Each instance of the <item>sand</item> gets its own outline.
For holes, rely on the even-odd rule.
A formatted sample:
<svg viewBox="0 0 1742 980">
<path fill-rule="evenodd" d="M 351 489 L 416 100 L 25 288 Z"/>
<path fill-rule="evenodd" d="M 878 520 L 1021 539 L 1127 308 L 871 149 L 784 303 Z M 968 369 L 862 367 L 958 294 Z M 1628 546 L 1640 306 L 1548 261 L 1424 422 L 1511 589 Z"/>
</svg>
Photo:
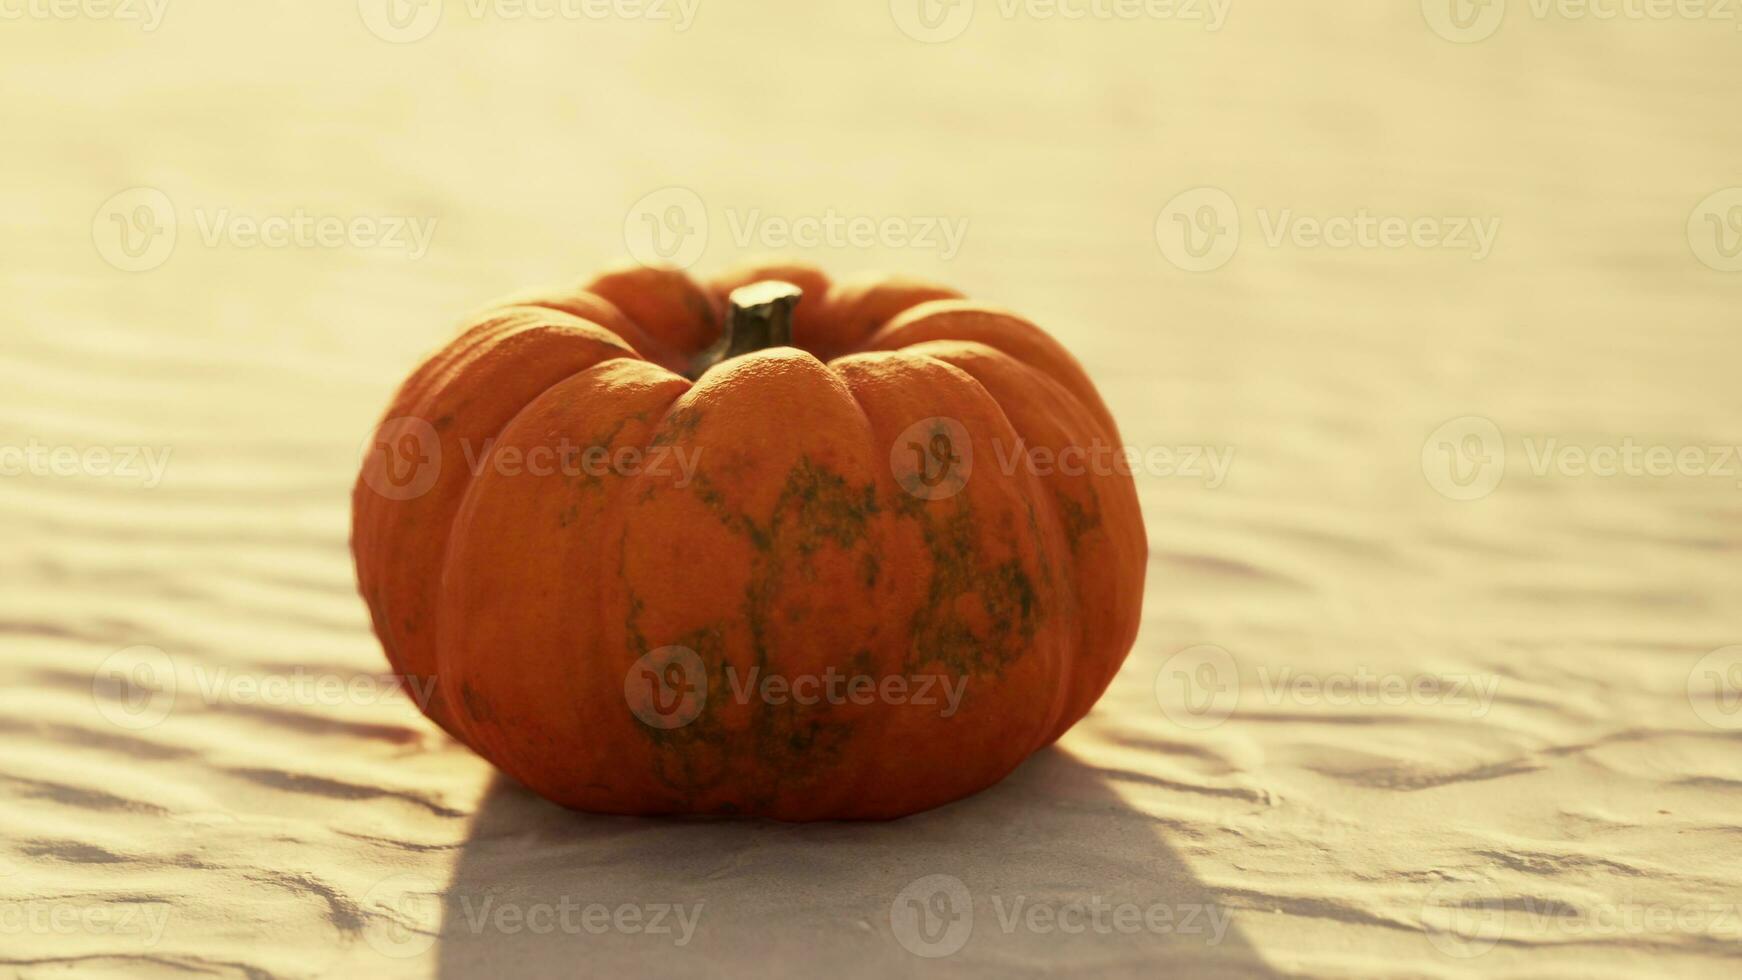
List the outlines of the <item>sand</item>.
<svg viewBox="0 0 1742 980">
<path fill-rule="evenodd" d="M 0 973 L 9 976 L 1020 976 L 1066 966 L 1118 975 L 1523 976 L 1733 975 L 1742 952 L 1742 712 L 1738 462 L 1738 297 L 1715 193 L 1742 182 L 1734 22 L 1546 17 L 1514 2 L 1494 35 L 1462 45 L 1436 35 L 1418 5 L 1233 4 L 1225 24 L 1004 16 L 986 0 L 960 38 L 926 45 L 902 35 L 885 4 L 702 5 L 692 22 L 475 20 L 454 0 L 436 30 L 411 44 L 378 40 L 353 5 L 170 5 L 157 29 L 93 18 L 0 23 L 3 351 L 0 363 L 1 482 Z M 881 825 L 652 821 L 571 815 L 527 794 L 427 724 L 387 678 L 350 571 L 347 496 L 364 436 L 397 381 L 464 311 L 509 290 L 582 275 L 636 247 L 637 201 L 673 185 L 706 202 L 700 272 L 780 244 L 780 220 L 865 216 L 966 227 L 961 240 L 791 248 L 842 273 L 884 268 L 940 279 L 1033 316 L 1078 352 L 1149 468 L 1138 477 L 1152 550 L 1143 630 L 1125 668 L 1091 717 L 992 791 L 937 811 Z M 236 219 L 403 218 L 404 233 L 253 247 Z M 1243 231 L 1235 254 L 1181 252 L 1178 231 L 1224 199 L 1175 196 L 1206 185 L 1229 195 Z M 175 208 L 174 250 L 127 254 L 112 219 L 158 203 L 151 187 Z M 1435 241 L 1329 248 L 1317 237 L 1363 218 L 1426 219 Z M 1651 448 L 1692 452 L 1686 472 L 1649 471 Z M 113 450 L 57 465 L 56 448 Z"/>
</svg>

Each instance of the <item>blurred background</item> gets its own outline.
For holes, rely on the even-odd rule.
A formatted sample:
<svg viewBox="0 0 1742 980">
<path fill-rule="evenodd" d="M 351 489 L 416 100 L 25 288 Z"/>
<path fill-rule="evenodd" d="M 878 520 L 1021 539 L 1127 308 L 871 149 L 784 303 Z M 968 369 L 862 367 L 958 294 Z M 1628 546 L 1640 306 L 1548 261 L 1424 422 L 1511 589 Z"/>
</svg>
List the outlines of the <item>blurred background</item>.
<svg viewBox="0 0 1742 980">
<path fill-rule="evenodd" d="M 27 977 L 93 973 L 254 976 L 690 973 L 1017 974 L 1069 967 L 1128 973 L 1384 975 L 1730 973 L 1740 946 L 1742 615 L 1737 609 L 1742 423 L 1742 129 L 1734 125 L 1742 19 L 1727 1 L 1398 0 L 1333 5 L 1260 0 L 767 0 L 340 0 L 319 4 L 190 0 L 0 0 L 0 286 L 0 567 L 0 968 Z M 768 252 L 798 255 L 842 276 L 877 268 L 937 280 L 1035 319 L 1078 354 L 1148 467 L 1137 475 L 1152 549 L 1144 628 L 1123 674 L 1079 729 L 987 795 L 891 825 L 806 827 L 604 820 L 563 813 L 527 795 L 433 729 L 390 685 L 351 577 L 348 494 L 364 440 L 394 387 L 466 311 L 519 288 L 584 277 L 623 256 L 713 271 Z M 498 920 L 570 903 L 694 911 L 692 934 L 513 928 Z M 1070 932 L 1009 909 L 1092 910 L 1098 900 L 1140 911 L 1142 929 Z M 916 894 L 972 928 L 914 935 L 890 910 Z"/>
</svg>

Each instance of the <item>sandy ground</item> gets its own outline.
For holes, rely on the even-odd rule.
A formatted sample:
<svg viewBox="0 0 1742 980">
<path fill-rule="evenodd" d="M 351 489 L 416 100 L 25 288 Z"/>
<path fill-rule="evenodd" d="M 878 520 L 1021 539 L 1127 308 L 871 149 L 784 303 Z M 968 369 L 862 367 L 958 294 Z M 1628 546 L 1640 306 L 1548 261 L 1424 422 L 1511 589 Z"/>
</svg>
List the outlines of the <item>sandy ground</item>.
<svg viewBox="0 0 1742 980">
<path fill-rule="evenodd" d="M 0 477 L 0 976 L 1020 975 L 1066 965 L 1126 975 L 1734 975 L 1742 949 L 1742 648 L 1739 480 L 1739 243 L 1742 133 L 1734 123 L 1741 39 L 1734 20 L 1579 17 L 1515 0 L 1456 22 L 1435 5 L 1235 3 L 1219 30 L 1177 18 L 1067 19 L 983 0 L 958 37 L 920 44 L 884 3 L 701 4 L 692 23 L 475 17 L 457 0 L 425 38 L 394 44 L 430 25 L 336 4 L 169 3 L 157 27 L 96 16 L 0 19 L 1 308 Z M 648 241 L 642 231 L 700 201 L 709 233 L 687 241 L 702 272 L 780 245 L 781 220 L 893 216 L 917 239 L 791 248 L 842 272 L 884 267 L 936 278 L 1031 314 L 1079 353 L 1148 466 L 1138 477 L 1152 548 L 1144 629 L 1099 709 L 1059 744 L 980 797 L 892 824 L 801 826 L 589 818 L 545 805 L 436 732 L 389 683 L 352 582 L 346 497 L 364 436 L 394 384 L 461 312 L 510 289 L 580 275 Z M 250 247 L 246 221 L 300 216 L 436 222 L 424 248 L 406 234 Z M 1322 240 L 1362 218 L 1408 220 L 1405 239 L 1335 248 Z M 967 229 L 953 251 L 917 227 L 935 218 Z M 903 17 L 934 39 L 962 25 Z"/>
</svg>

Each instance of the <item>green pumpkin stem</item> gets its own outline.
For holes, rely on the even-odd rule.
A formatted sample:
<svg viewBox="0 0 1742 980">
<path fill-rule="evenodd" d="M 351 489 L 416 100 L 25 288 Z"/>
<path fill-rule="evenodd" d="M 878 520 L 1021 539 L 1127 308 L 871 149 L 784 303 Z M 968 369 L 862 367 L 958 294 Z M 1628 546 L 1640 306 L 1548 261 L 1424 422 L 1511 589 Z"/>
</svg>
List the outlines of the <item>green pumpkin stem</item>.
<svg viewBox="0 0 1742 980">
<path fill-rule="evenodd" d="M 803 295 L 802 290 L 793 284 L 777 280 L 767 280 L 740 287 L 729 294 L 730 307 L 722 340 L 703 357 L 692 377 L 698 377 L 708 369 L 729 359 L 765 349 L 792 345 L 794 311 Z"/>
</svg>

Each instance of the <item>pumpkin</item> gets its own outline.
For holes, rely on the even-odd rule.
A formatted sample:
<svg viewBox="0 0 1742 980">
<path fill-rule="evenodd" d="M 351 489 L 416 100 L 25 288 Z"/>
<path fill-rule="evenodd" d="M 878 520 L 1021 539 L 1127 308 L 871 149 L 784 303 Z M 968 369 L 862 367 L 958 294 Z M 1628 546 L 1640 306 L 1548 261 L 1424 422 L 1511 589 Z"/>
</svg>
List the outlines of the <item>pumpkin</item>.
<svg viewBox="0 0 1742 980">
<path fill-rule="evenodd" d="M 433 721 L 533 791 L 570 808 L 612 814 L 743 814 L 790 820 L 900 817 L 991 786 L 1080 720 L 1104 691 L 1136 638 L 1148 547 L 1114 420 L 1081 367 L 1062 346 L 1030 321 L 940 287 L 891 277 L 836 284 L 808 264 L 755 263 L 702 284 L 677 269 L 624 266 L 577 287 L 521 296 L 481 313 L 405 381 L 373 437 L 353 496 L 353 546 L 360 588 L 389 661 Z"/>
</svg>

